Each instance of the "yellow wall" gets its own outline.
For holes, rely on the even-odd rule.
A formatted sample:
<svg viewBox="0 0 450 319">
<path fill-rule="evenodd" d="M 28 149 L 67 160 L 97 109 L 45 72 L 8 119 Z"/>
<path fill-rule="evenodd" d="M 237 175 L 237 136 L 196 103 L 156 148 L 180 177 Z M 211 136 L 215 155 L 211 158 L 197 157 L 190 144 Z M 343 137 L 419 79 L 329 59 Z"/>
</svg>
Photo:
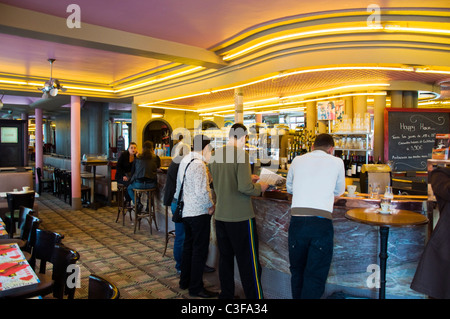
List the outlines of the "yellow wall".
<svg viewBox="0 0 450 319">
<path fill-rule="evenodd" d="M 157 120 L 163 120 L 169 123 L 172 129 L 172 132 L 186 128 L 190 131 L 191 137 L 193 139 L 193 134 L 195 121 L 200 121 L 200 116 L 195 112 L 190 112 L 171 110 L 165 109 L 163 118 L 157 118 Z M 134 126 L 132 132 L 132 140 L 136 142 L 139 150 L 139 145 L 143 145 L 143 133 L 145 128 L 152 119 L 152 108 L 146 107 L 141 107 L 135 106 L 132 111 L 133 113 L 132 117 Z M 224 121 L 223 117 L 215 117 L 214 122 L 220 127 L 224 126 Z"/>
</svg>

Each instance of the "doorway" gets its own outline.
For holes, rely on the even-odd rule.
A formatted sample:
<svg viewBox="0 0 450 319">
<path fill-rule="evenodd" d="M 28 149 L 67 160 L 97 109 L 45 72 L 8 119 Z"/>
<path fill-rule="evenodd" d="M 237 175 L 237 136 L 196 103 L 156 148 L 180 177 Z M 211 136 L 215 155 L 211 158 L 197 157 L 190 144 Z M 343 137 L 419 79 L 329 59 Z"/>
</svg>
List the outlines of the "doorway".
<svg viewBox="0 0 450 319">
<path fill-rule="evenodd" d="M 146 126 L 143 131 L 143 144 L 146 140 L 153 142 L 155 148 L 160 147 L 170 151 L 166 154 L 169 154 L 173 146 L 173 142 L 171 138 L 172 130 L 171 126 L 167 121 L 160 119 L 156 119 L 150 121 Z"/>
</svg>

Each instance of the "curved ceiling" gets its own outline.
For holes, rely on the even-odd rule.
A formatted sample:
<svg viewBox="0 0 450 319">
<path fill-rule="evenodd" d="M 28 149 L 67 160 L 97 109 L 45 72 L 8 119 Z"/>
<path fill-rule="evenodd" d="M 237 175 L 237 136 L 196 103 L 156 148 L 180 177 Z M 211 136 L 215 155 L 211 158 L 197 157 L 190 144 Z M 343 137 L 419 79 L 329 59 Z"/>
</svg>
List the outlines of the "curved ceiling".
<svg viewBox="0 0 450 319">
<path fill-rule="evenodd" d="M 136 78 L 143 83 L 142 88 L 148 88 L 148 92 L 133 91 L 118 98 L 134 97 L 141 101 L 159 100 L 177 96 L 174 92 L 185 90 L 184 94 L 200 92 L 208 87 L 212 89 L 221 85 L 210 79 L 217 74 L 225 74 L 228 85 L 264 76 L 264 68 L 245 79 L 231 74 L 241 68 L 240 63 L 267 56 L 278 50 L 284 52 L 304 43 L 288 42 L 258 51 L 258 57 L 250 55 L 237 62 L 222 61 L 224 47 L 234 48 L 247 38 L 250 42 L 256 38 L 265 36 L 263 31 L 282 25 L 298 17 L 312 17 L 329 13 L 364 12 L 373 1 L 350 0 L 346 1 L 319 0 L 315 1 L 283 0 L 276 1 L 260 0 L 192 0 L 188 1 L 172 0 L 120 0 L 78 0 L 82 23 L 80 29 L 69 29 L 66 25 L 66 20 L 71 13 L 66 10 L 72 0 L 59 0 L 47 5 L 31 0 L 0 0 L 0 5 L 4 4 L 0 11 L 0 93 L 5 92 L 9 95 L 28 95 L 36 98 L 41 95 L 37 87 L 49 77 L 50 69 L 47 58 L 56 58 L 52 75 L 62 81 L 63 85 L 75 87 L 88 83 L 98 91 L 85 92 L 87 97 L 109 99 L 111 94 L 135 86 Z M 246 99 L 287 95 L 349 82 L 360 83 L 364 81 L 416 81 L 434 84 L 450 81 L 450 74 L 424 74 L 412 72 L 358 71 L 319 72 L 292 76 L 275 81 L 265 81 L 245 88 Z M 415 8 L 419 11 L 434 11 L 444 12 L 441 20 L 443 25 L 448 25 L 450 3 L 446 0 L 435 0 L 425 2 L 414 0 L 381 1 L 377 3 L 383 8 Z M 175 100 L 168 103 L 173 106 L 202 108 L 233 102 L 232 89 L 225 92 Z M 437 48 L 435 43 L 429 44 L 429 52 L 448 50 L 448 41 L 436 40 L 441 47 Z M 267 71 L 266 75 L 284 69 L 281 60 L 271 63 L 272 71 Z M 178 76 L 200 66 L 199 76 L 186 78 Z M 158 83 L 173 76 L 182 79 L 174 86 Z M 295 65 L 295 59 L 291 58 L 285 69 L 306 67 L 306 63 Z M 22 81 L 28 84 L 19 85 L 1 82 L 1 76 L 12 81 Z M 444 84 L 441 88 L 442 98 L 448 98 L 448 87 Z M 84 91 L 68 89 L 68 93 L 82 95 Z M 333 64 L 331 60 L 321 61 L 320 65 Z M 352 39 L 361 45 L 365 45 L 363 39 Z M 203 87 L 191 85 L 202 81 Z M 355 65 L 361 65 L 364 61 L 359 62 L 355 60 Z M 371 39 L 378 39 L 379 35 L 373 35 Z M 318 43 L 308 43 L 312 48 Z M 418 35 L 414 41 L 421 41 Z"/>
</svg>

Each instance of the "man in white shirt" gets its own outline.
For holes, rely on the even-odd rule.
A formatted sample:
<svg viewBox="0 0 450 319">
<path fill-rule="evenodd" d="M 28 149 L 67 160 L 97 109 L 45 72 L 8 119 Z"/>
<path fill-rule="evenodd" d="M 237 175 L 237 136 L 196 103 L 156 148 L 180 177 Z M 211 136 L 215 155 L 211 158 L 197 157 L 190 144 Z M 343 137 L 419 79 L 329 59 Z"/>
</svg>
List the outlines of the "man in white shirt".
<svg viewBox="0 0 450 319">
<path fill-rule="evenodd" d="M 294 159 L 289 169 L 286 183 L 287 191 L 292 194 L 291 218 L 288 236 L 292 294 L 294 299 L 318 299 L 322 296 L 332 259 L 334 231 L 332 221 L 332 214 L 335 196 L 343 194 L 345 190 L 345 171 L 342 159 L 334 156 L 334 139 L 328 134 L 320 134 L 316 137 L 313 147 L 313 151 Z"/>
<path fill-rule="evenodd" d="M 171 156 L 174 158 L 178 156 L 182 156 L 187 155 L 190 151 L 190 146 L 187 144 L 183 142 L 183 135 L 179 135 L 179 140 L 173 148 Z"/>
</svg>

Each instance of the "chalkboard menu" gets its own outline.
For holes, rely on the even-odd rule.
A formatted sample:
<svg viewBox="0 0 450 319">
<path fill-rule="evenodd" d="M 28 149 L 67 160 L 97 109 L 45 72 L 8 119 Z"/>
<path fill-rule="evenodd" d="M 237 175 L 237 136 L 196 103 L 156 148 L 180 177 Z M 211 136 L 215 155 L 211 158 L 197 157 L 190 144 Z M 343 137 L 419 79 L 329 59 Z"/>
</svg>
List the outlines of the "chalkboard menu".
<svg viewBox="0 0 450 319">
<path fill-rule="evenodd" d="M 427 165 L 427 159 L 431 159 L 432 151 L 435 141 L 435 135 L 441 133 L 450 133 L 450 109 L 407 109 L 385 108 L 384 119 L 385 163 L 389 160 L 394 163 L 393 168 L 394 171 L 426 171 Z"/>
</svg>

